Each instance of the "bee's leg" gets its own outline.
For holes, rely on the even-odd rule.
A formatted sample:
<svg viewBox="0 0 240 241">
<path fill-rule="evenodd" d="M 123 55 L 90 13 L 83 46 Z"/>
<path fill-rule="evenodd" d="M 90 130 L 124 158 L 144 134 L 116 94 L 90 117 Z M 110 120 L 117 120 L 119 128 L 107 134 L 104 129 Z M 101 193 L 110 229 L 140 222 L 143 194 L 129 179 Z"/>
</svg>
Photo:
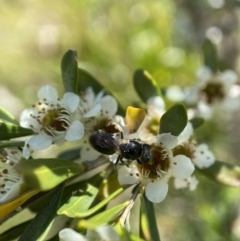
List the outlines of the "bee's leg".
<svg viewBox="0 0 240 241">
<path fill-rule="evenodd" d="M 119 161 L 122 162 L 122 157 L 123 156 L 119 155 L 116 161 L 115 166 L 116 167 L 118 165 Z"/>
<path fill-rule="evenodd" d="M 141 159 L 137 159 L 137 162 L 142 165 L 143 163 L 139 160 Z"/>
<path fill-rule="evenodd" d="M 121 130 L 120 134 L 122 140 L 123 138 L 123 132 Z"/>
</svg>

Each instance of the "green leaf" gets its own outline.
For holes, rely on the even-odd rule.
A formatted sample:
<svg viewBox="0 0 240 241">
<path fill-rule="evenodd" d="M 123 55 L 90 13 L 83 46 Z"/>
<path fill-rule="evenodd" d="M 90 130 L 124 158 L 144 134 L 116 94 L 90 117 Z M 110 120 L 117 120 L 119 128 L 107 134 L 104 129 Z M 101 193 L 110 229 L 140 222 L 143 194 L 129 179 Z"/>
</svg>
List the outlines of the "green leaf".
<svg viewBox="0 0 240 241">
<path fill-rule="evenodd" d="M 41 191 L 45 191 L 51 189 L 67 179 L 75 175 L 83 172 L 84 168 L 79 165 L 79 164 L 69 161 L 57 159 L 33 159 L 35 160 L 21 161 L 18 167 L 23 175 L 26 182 L 30 185 L 41 190 Z"/>
<path fill-rule="evenodd" d="M 24 128 L 18 125 L 13 124 L 8 122 L 9 123 L 0 122 L 0 140 L 8 140 L 12 138 L 22 137 L 25 136 L 32 135 L 34 134 L 32 130 Z"/>
<path fill-rule="evenodd" d="M 75 148 L 77 149 L 68 150 L 63 152 L 59 154 L 57 158 L 59 159 L 72 161 L 77 159 L 80 158 L 80 148 Z"/>
<path fill-rule="evenodd" d="M 178 136 L 184 129 L 187 124 L 188 120 L 187 113 L 185 107 L 181 104 L 177 104 L 172 107 L 166 112 L 163 115 L 160 120 L 160 134 L 165 133 L 170 133 L 175 136 Z"/>
<path fill-rule="evenodd" d="M 0 235 L 0 241 L 13 240 L 17 239 L 20 236 L 30 223 L 32 221 L 27 221 L 25 222 L 20 224 L 16 226 L 11 228 Z"/>
<path fill-rule="evenodd" d="M 57 210 L 59 206 L 59 204 L 62 194 L 63 188 L 63 184 L 54 190 L 54 191 L 49 201 L 44 207 L 35 217 L 20 238 L 19 241 L 27 241 L 25 240 L 32 241 L 36 241 L 41 235 L 52 221 L 54 218 Z"/>
<path fill-rule="evenodd" d="M 85 70 L 80 68 L 78 68 L 78 85 L 77 90 L 79 94 L 81 91 L 85 91 L 88 87 L 92 87 L 95 93 L 97 93 L 103 90 L 104 88 L 99 82 L 98 80 Z"/>
<path fill-rule="evenodd" d="M 204 56 L 204 64 L 210 68 L 214 72 L 216 72 L 218 68 L 218 62 L 217 51 L 216 47 L 209 39 L 205 39 L 205 40 L 202 47 Z"/>
<path fill-rule="evenodd" d="M 151 202 L 146 198 L 145 194 L 144 194 L 140 196 L 141 203 L 140 214 L 140 237 L 145 240 L 148 241 L 152 241 L 152 240 L 156 241 L 160 241 L 160 237 L 158 231 L 156 220 L 154 207 L 152 202 Z"/>
<path fill-rule="evenodd" d="M 141 99 L 146 103 L 147 100 L 151 97 L 155 96 L 159 96 L 160 94 L 159 88 L 156 81 L 153 78 L 146 70 L 142 69 L 139 69 L 135 71 L 133 77 L 133 84 L 136 91 Z"/>
<path fill-rule="evenodd" d="M 204 124 L 204 120 L 205 121 L 203 118 L 199 117 L 195 117 L 190 120 L 190 121 L 194 129 L 198 128 L 199 127 Z"/>
<path fill-rule="evenodd" d="M 77 189 L 75 189 L 75 194 L 71 196 L 72 192 L 70 188 L 70 198 L 66 199 L 65 200 L 63 206 L 58 210 L 58 214 L 62 214 L 67 216 L 70 217 L 77 218 L 81 218 L 89 216 L 98 211 L 103 207 L 111 200 L 117 196 L 117 195 L 123 191 L 123 187 L 117 190 L 102 201 L 92 208 L 90 208 L 95 200 L 99 192 L 99 187 L 102 185 L 103 179 L 102 175 L 97 175 L 86 181 L 88 182 L 82 182 L 77 184 Z M 68 196 L 68 190 L 65 195 L 65 190 L 63 196 Z"/>
<path fill-rule="evenodd" d="M 94 229 L 97 227 L 105 225 L 114 220 L 119 216 L 122 212 L 130 203 L 130 201 L 128 201 L 124 203 L 116 206 L 103 212 L 102 212 L 87 220 L 81 220 L 78 224 L 78 226 L 79 228 Z"/>
<path fill-rule="evenodd" d="M 16 120 L 14 116 L 2 107 L 0 105 L 0 119 L 13 123 L 17 124 L 16 123 Z"/>
<path fill-rule="evenodd" d="M 77 89 L 78 73 L 77 53 L 77 52 L 73 50 L 68 50 L 64 55 L 61 61 L 61 71 L 63 83 L 65 90 L 65 92 L 70 92 L 77 93 Z"/>
<path fill-rule="evenodd" d="M 58 211 L 57 213 L 60 215 L 65 215 L 72 218 L 85 216 L 84 214 L 89 208 L 93 203 L 99 191 L 99 188 L 103 180 L 104 179 L 103 174 L 99 174 L 86 181 L 84 181 L 78 184 L 78 189 L 74 191 L 74 194 L 70 196 L 70 197 L 61 207 Z"/>
<path fill-rule="evenodd" d="M 207 177 L 214 181 L 219 183 L 222 184 L 234 187 L 239 187 L 240 185 L 240 167 L 232 164 L 218 161 L 214 161 L 216 162 L 211 166 L 209 168 L 203 169 L 197 169 Z"/>
</svg>

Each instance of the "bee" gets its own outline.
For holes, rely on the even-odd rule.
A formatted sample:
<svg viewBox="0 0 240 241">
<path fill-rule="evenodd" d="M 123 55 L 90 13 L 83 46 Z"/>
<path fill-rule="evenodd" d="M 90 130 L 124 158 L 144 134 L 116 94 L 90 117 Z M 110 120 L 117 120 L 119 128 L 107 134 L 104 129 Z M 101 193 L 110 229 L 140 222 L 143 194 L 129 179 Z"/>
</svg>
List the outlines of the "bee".
<svg viewBox="0 0 240 241">
<path fill-rule="evenodd" d="M 114 153 L 118 154 L 118 157 L 115 166 L 117 166 L 119 162 L 123 162 L 123 158 L 127 159 L 128 160 L 136 160 L 140 164 L 144 164 L 149 162 L 152 158 L 151 146 L 145 143 L 142 143 L 141 140 L 137 139 L 123 139 L 123 135 L 121 132 L 121 139 L 117 140 L 115 135 L 98 131 L 94 133 L 89 137 L 89 141 L 93 148 L 97 151 L 103 154 L 110 155 L 114 154 Z"/>
</svg>

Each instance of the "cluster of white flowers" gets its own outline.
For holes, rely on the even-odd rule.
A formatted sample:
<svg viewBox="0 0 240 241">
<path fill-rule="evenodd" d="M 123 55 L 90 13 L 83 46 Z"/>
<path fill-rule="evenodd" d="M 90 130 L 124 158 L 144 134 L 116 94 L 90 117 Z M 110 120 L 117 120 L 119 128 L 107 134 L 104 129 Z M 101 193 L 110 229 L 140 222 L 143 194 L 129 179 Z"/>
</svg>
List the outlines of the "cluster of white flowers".
<svg viewBox="0 0 240 241">
<path fill-rule="evenodd" d="M 145 192 L 148 199 L 155 203 L 161 202 L 166 197 L 168 190 L 168 179 L 173 178 L 175 187 L 180 188 L 189 187 L 190 191 L 196 188 L 198 181 L 193 174 L 195 167 L 202 168 L 206 168 L 213 164 L 216 159 L 206 144 L 196 145 L 193 136 L 193 129 L 190 122 L 179 136 L 174 136 L 169 133 L 158 134 L 159 121 L 164 111 L 164 103 L 161 97 L 153 97 L 148 100 L 147 116 L 136 133 L 129 134 L 129 130 L 122 117 L 116 116 L 117 108 L 117 102 L 113 97 L 108 95 L 104 96 L 102 91 L 96 96 L 91 88 L 89 88 L 79 96 L 73 93 L 65 93 L 62 99 L 59 98 L 56 90 L 52 87 L 47 85 L 41 88 L 38 93 L 39 101 L 31 108 L 24 110 L 21 115 L 20 120 L 21 126 L 32 129 L 35 134 L 25 142 L 25 146 L 22 154 L 24 158 L 28 159 L 32 151 L 46 149 L 53 143 L 60 145 L 65 141 L 74 141 L 78 140 L 81 147 L 81 161 L 95 160 L 101 154 L 94 149 L 89 142 L 89 136 L 96 131 L 100 130 L 110 133 L 117 133 L 122 132 L 124 139 L 131 139 L 138 138 L 140 142 L 148 144 L 151 148 L 151 160 L 146 163 L 140 163 L 136 160 L 126 161 L 117 166 L 119 184 L 126 185 L 140 183 L 145 187 Z M 9 161 L 6 161 L 2 166 L 0 180 L 8 180 L 8 184 L 2 184 L 0 188 L 2 196 L 6 199 L 5 190 L 10 190 L 15 180 L 22 181 L 21 176 L 15 171 L 11 171 L 4 166 L 9 165 Z M 119 155 L 115 154 L 110 156 L 110 160 L 115 164 Z M 12 157 L 11 152 L 7 151 L 8 155 Z M 21 154 L 18 150 L 16 153 Z M 155 128 L 151 129 L 155 124 Z"/>
<path fill-rule="evenodd" d="M 92 89 L 89 88 L 79 96 L 69 92 L 65 93 L 62 99 L 59 98 L 56 89 L 48 85 L 42 87 L 38 92 L 39 101 L 30 108 L 25 110 L 21 113 L 20 120 L 20 125 L 23 127 L 32 129 L 35 134 L 26 142 L 23 154 L 26 159 L 28 159 L 32 151 L 37 150 L 42 150 L 48 148 L 53 143 L 59 145 L 63 144 L 66 141 L 76 141 L 82 139 L 84 139 L 83 143 L 85 144 L 87 134 L 99 125 L 105 120 L 112 117 L 117 112 L 117 102 L 112 96 L 103 96 L 103 91 L 96 96 L 95 96 Z M 82 154 L 85 158 L 84 152 L 88 151 L 89 146 L 82 148 Z"/>
<path fill-rule="evenodd" d="M 140 164 L 136 161 L 126 162 L 126 165 L 118 165 L 118 180 L 121 185 L 140 183 L 145 187 L 145 192 L 148 199 L 153 202 L 156 203 L 160 202 L 165 199 L 168 191 L 168 182 L 170 178 L 174 178 L 174 185 L 177 189 L 189 187 L 190 190 L 195 190 L 198 183 L 198 181 L 193 174 L 195 166 L 201 169 L 207 168 L 213 164 L 215 160 L 213 153 L 208 148 L 206 144 L 201 144 L 197 146 L 195 142 L 192 138 L 193 130 L 190 121 L 183 131 L 178 137 L 174 136 L 169 133 L 159 134 L 155 136 L 151 136 L 146 139 L 139 138 L 146 143 L 152 146 L 152 158 L 149 163 Z M 117 154 L 110 156 L 110 160 L 115 163 L 117 159 Z M 136 132 L 135 134 L 127 136 L 127 139 L 136 138 Z"/>
</svg>

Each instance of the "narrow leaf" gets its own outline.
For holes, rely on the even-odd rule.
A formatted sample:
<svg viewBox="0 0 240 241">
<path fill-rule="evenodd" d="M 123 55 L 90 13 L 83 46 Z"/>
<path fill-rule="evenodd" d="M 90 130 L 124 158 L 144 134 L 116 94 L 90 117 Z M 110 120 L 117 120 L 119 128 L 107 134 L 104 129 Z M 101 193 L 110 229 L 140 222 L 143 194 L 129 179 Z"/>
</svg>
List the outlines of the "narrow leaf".
<svg viewBox="0 0 240 241">
<path fill-rule="evenodd" d="M 70 92 L 77 93 L 77 89 L 78 73 L 77 53 L 77 52 L 73 50 L 68 50 L 64 55 L 61 61 L 61 71 L 63 83 L 65 90 L 65 92 Z"/>
<path fill-rule="evenodd" d="M 25 202 L 40 191 L 36 190 L 35 188 L 34 190 L 30 190 L 8 201 L 0 204 L 0 220 L 4 218 L 15 210 Z"/>
<path fill-rule="evenodd" d="M 194 129 L 198 128 L 199 127 L 203 124 L 204 124 L 204 119 L 200 117 L 194 117 L 196 118 L 192 118 L 190 121 Z"/>
<path fill-rule="evenodd" d="M 132 133 L 136 132 L 142 123 L 146 115 L 145 111 L 143 109 L 137 108 L 136 108 L 129 106 L 127 109 L 125 119 L 127 125 L 130 131 L 130 133 Z"/>
<path fill-rule="evenodd" d="M 146 103 L 146 102 L 150 97 L 155 96 L 159 96 L 160 94 L 159 88 L 156 81 L 153 78 L 146 70 L 142 69 L 139 69 L 134 72 L 133 80 L 133 84 L 136 91 L 141 99 Z"/>
<path fill-rule="evenodd" d="M 205 40 L 202 47 L 204 56 L 204 64 L 210 68 L 214 72 L 216 72 L 218 68 L 218 62 L 217 51 L 216 47 L 209 39 L 205 39 Z"/>
<path fill-rule="evenodd" d="M 72 161 L 77 159 L 80 158 L 80 148 L 75 149 L 69 150 L 68 150 L 59 154 L 58 157 L 58 159 L 67 160 Z"/>
<path fill-rule="evenodd" d="M 101 226 L 105 225 L 114 220 L 120 215 L 125 208 L 126 207 L 130 204 L 130 201 L 128 201 L 124 203 L 116 206 L 112 208 L 98 214 L 94 216 L 94 217 L 87 220 L 82 220 L 78 223 L 78 227 L 80 228 L 84 228 L 89 229 L 87 228 L 93 229 L 99 226 Z"/>
<path fill-rule="evenodd" d="M 41 191 L 45 191 L 51 189 L 67 179 L 75 175 L 83 172 L 84 168 L 77 163 L 64 160 L 56 159 L 33 159 L 35 160 L 21 161 L 19 165 L 20 171 L 23 175 L 26 182 L 33 187 L 40 189 Z"/>
<path fill-rule="evenodd" d="M 218 161 L 216 161 L 213 165 L 208 168 L 204 169 L 197 169 L 207 177 L 214 181 L 219 183 L 222 184 L 234 187 L 239 187 L 240 185 L 240 167 L 232 164 Z"/>
<path fill-rule="evenodd" d="M 85 212 L 83 212 L 79 215 L 76 217 L 87 217 L 95 213 L 105 206 L 106 205 L 113 199 L 120 194 L 123 190 L 123 188 L 121 188 L 117 190 L 102 201 L 97 204 L 97 205 L 92 208 L 91 208 Z"/>
<path fill-rule="evenodd" d="M 80 68 L 78 68 L 78 85 L 77 89 L 79 94 L 81 91 L 85 91 L 88 87 L 92 87 L 95 93 L 97 93 L 103 90 L 104 88 L 99 82 L 98 80 L 85 70 Z"/>
<path fill-rule="evenodd" d="M 152 240 L 156 241 L 160 241 L 160 237 L 158 231 L 156 220 L 154 207 L 152 202 L 151 202 L 146 198 L 145 194 L 144 194 L 140 196 L 141 203 L 140 214 L 140 237 L 145 240 L 148 241 L 152 241 Z"/>
<path fill-rule="evenodd" d="M 14 116 L 2 107 L 0 105 L 0 119 L 13 123 L 17 124 L 16 123 L 16 120 Z"/>
<path fill-rule="evenodd" d="M 12 138 L 22 137 L 25 136 L 32 135 L 33 133 L 33 131 L 29 129 L 24 128 L 15 124 L 9 123 L 10 122 L 4 123 L 5 122 L 0 122 L 0 140 L 8 140 Z"/>
<path fill-rule="evenodd" d="M 72 218 L 77 217 L 81 217 L 86 215 L 83 214 L 87 211 L 94 201 L 99 191 L 99 188 L 104 178 L 102 174 L 99 174 L 86 181 L 84 181 L 78 184 L 78 189 L 74 191 L 74 193 L 61 207 L 58 211 L 57 213 L 60 215 L 65 215 Z"/>
<path fill-rule="evenodd" d="M 24 147 L 25 143 L 24 141 L 4 141 L 6 142 L 1 142 L 0 145 L 1 150 L 2 148 L 15 147 Z"/>
<path fill-rule="evenodd" d="M 181 104 L 177 104 L 172 107 L 166 112 L 163 115 L 160 120 L 160 134 L 165 133 L 170 133 L 175 136 L 178 136 L 183 130 L 187 124 L 188 120 L 187 113 L 185 107 Z"/>
<path fill-rule="evenodd" d="M 32 221 L 27 221 L 25 222 L 20 224 L 12 228 L 11 228 L 0 235 L 0 241 L 13 240 L 17 239 L 20 236 L 30 223 Z"/>
<path fill-rule="evenodd" d="M 57 210 L 59 206 L 59 204 L 62 194 L 63 189 L 63 185 L 60 185 L 53 193 L 49 201 L 44 207 L 35 217 L 20 238 L 19 241 L 26 241 L 24 240 L 32 241 L 36 241 L 41 235 L 52 221 L 54 218 Z"/>
</svg>

